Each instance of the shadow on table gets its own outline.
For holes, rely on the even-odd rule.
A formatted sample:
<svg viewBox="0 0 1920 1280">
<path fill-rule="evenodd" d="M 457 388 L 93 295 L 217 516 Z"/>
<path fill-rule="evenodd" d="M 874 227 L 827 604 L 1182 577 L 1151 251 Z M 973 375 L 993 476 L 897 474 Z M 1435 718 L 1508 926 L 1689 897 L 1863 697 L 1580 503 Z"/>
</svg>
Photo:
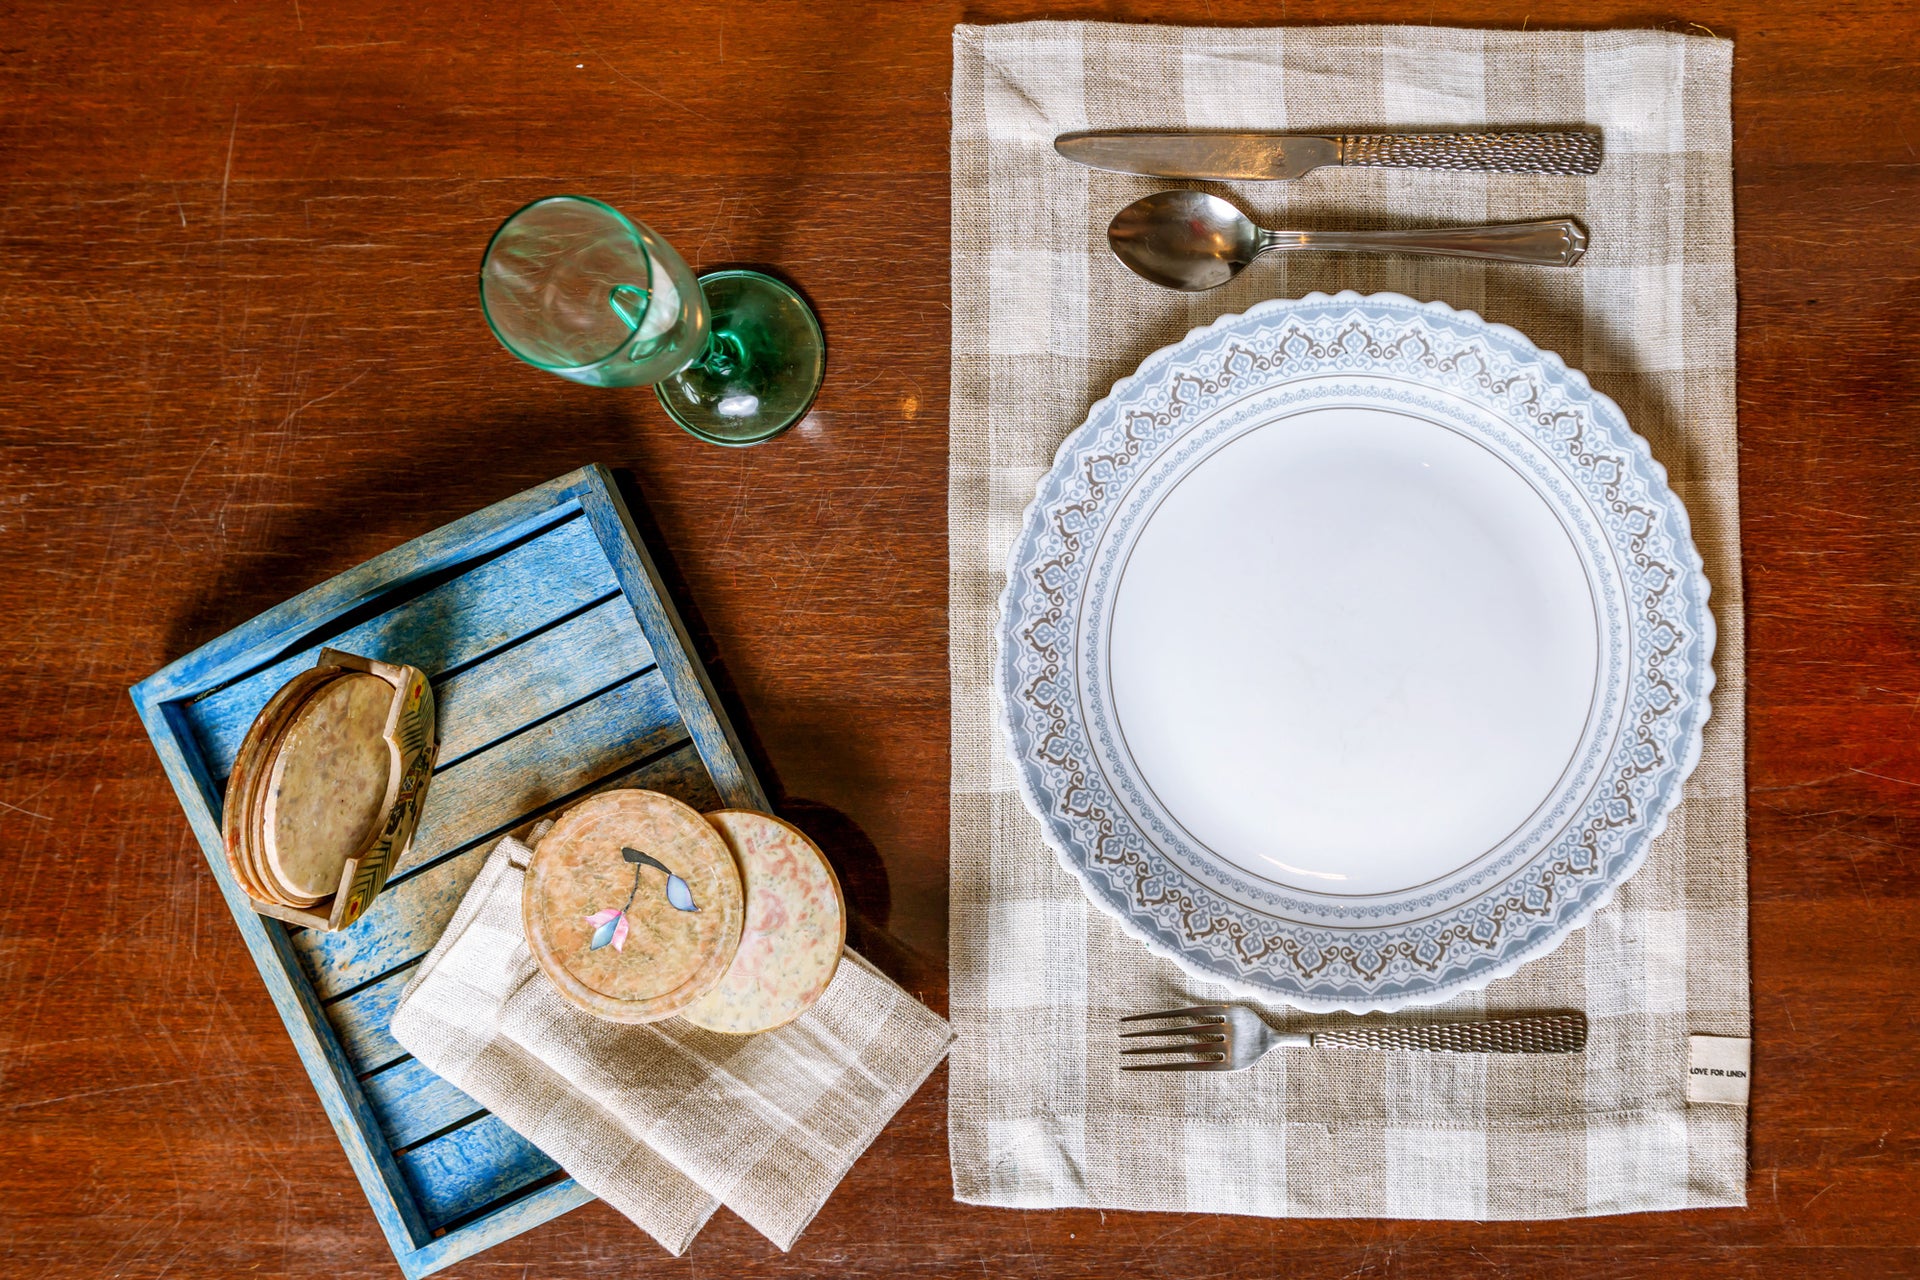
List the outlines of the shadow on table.
<svg viewBox="0 0 1920 1280">
<path fill-rule="evenodd" d="M 706 669 L 716 699 L 730 720 L 742 749 L 762 783 L 773 811 L 802 831 L 824 852 L 840 883 L 848 914 L 848 945 L 897 982 L 910 988 L 920 982 L 930 963 L 886 931 L 892 907 L 889 877 L 881 854 L 863 829 L 843 812 L 822 802 L 787 795 L 764 746 L 739 698 L 724 661 L 653 518 L 633 472 L 623 469 L 614 471 L 615 485 L 631 513 L 642 541 L 648 546 L 666 592 L 678 609 L 691 644 Z"/>
<path fill-rule="evenodd" d="M 372 557 L 604 455 L 608 441 L 632 441 L 640 429 L 633 411 L 620 396 L 608 395 L 570 405 L 561 431 L 550 411 L 507 412 L 487 422 L 469 422 L 445 451 L 412 453 L 410 440 L 396 438 L 390 454 L 368 457 L 359 475 L 337 481 L 328 489 L 305 481 L 296 491 L 297 503 L 274 515 L 265 546 L 229 555 L 206 584 L 186 601 L 167 628 L 163 649 L 168 662 Z M 410 584 L 408 595 L 416 595 L 436 584 L 438 577 Z M 647 522 L 650 550 L 659 547 L 658 532 Z M 622 486 L 622 496 L 633 506 L 637 498 L 630 486 Z M 343 557 L 342 545 L 365 551 Z"/>
</svg>

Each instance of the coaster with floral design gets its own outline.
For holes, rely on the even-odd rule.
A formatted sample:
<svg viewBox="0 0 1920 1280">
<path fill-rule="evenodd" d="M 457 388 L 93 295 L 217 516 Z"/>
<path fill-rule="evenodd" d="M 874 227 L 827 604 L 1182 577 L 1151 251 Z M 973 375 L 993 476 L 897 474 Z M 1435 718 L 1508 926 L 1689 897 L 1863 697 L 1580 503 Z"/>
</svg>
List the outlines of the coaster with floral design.
<svg viewBox="0 0 1920 1280">
<path fill-rule="evenodd" d="M 530 951 L 563 997 L 580 1009 L 613 1022 L 655 1022 L 678 1013 L 722 980 L 739 945 L 745 915 L 741 877 L 725 842 L 698 812 L 671 797 L 643 790 L 616 790 L 593 795 L 565 812 L 540 841 L 527 870 L 522 905 Z"/>
</svg>

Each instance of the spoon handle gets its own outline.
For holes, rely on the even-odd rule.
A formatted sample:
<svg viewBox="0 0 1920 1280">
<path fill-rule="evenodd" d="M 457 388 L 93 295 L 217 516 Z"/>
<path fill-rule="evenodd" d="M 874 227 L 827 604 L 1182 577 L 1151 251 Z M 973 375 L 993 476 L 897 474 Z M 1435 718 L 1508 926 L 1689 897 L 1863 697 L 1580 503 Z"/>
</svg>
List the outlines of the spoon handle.
<svg viewBox="0 0 1920 1280">
<path fill-rule="evenodd" d="M 1588 243 L 1586 231 L 1571 218 L 1520 223 L 1413 230 L 1327 231 L 1264 231 L 1258 252 L 1293 250 L 1404 253 L 1473 258 L 1525 264 L 1569 267 L 1581 260 Z"/>
</svg>

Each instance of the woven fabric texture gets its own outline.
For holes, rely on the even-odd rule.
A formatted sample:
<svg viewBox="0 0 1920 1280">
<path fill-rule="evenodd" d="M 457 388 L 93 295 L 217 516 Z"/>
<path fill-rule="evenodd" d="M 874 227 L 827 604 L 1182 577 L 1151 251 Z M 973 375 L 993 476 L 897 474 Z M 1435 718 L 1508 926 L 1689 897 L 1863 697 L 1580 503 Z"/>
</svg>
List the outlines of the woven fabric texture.
<svg viewBox="0 0 1920 1280">
<path fill-rule="evenodd" d="M 1735 318 L 1728 41 L 1656 32 L 1532 33 L 1376 26 L 1241 30 L 1037 22 L 954 32 L 950 601 L 952 756 L 950 1142 L 956 1195 L 967 1202 L 1027 1208 L 1073 1206 L 1304 1216 L 1538 1218 L 1745 1203 L 1745 1108 L 1686 1102 L 1688 1036 L 1749 1034 L 1743 759 L 1744 682 L 1735 423 Z M 1418 1016 L 1584 1009 L 1593 1024 L 1587 1052 L 1563 1058 L 1286 1050 L 1242 1074 L 1119 1075 L 1115 1018 L 1214 994 L 1128 939 L 1059 866 L 1018 795 L 992 688 L 998 606 L 1008 553 L 1038 480 L 1092 403 L 1151 352 L 1257 300 L 1343 289 L 1434 298 L 1517 328 L 1585 373 L 1647 438 L 1688 510 L 1714 597 L 1717 678 L 1701 763 L 1645 865 L 1583 930 L 1512 978 Z M 1409 226 L 1578 216 L 1593 235 L 1589 256 L 1573 271 L 1406 257 L 1271 255 L 1216 292 L 1190 296 L 1152 288 L 1110 258 L 1103 232 L 1115 210 L 1168 182 L 1084 169 L 1052 152 L 1059 132 L 1117 127 L 1321 131 L 1578 125 L 1604 130 L 1605 164 L 1590 178 L 1363 168 L 1322 169 L 1297 182 L 1216 184 L 1265 226 Z"/>
<path fill-rule="evenodd" d="M 563 1001 L 527 947 L 520 904 L 528 846 L 506 836 L 491 853 L 443 935 L 403 994 L 391 1028 L 396 1040 L 430 1069 L 459 1087 L 678 1256 L 722 1202 L 783 1250 L 790 1247 L 858 1157 L 937 1065 L 952 1038 L 947 1024 L 849 949 L 821 1000 L 790 1025 L 752 1037 L 707 1032 L 680 1019 L 626 1026 L 599 1020 Z"/>
</svg>

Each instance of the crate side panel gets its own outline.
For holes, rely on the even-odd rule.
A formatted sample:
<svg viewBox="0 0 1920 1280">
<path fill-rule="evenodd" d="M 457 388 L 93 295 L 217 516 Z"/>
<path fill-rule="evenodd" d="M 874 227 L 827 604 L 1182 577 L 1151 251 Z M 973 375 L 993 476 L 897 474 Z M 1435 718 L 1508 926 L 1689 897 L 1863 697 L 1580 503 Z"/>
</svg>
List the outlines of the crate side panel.
<svg viewBox="0 0 1920 1280">
<path fill-rule="evenodd" d="M 655 566 L 605 468 L 596 465 L 585 469 L 579 501 L 619 579 L 626 597 L 655 650 L 657 660 L 720 794 L 730 806 L 765 811 L 771 807 L 759 782 Z"/>
<path fill-rule="evenodd" d="M 595 1196 L 569 1177 L 534 1187 L 492 1207 L 488 1212 L 398 1259 L 407 1280 L 418 1280 L 532 1229 L 593 1200 Z"/>
</svg>

